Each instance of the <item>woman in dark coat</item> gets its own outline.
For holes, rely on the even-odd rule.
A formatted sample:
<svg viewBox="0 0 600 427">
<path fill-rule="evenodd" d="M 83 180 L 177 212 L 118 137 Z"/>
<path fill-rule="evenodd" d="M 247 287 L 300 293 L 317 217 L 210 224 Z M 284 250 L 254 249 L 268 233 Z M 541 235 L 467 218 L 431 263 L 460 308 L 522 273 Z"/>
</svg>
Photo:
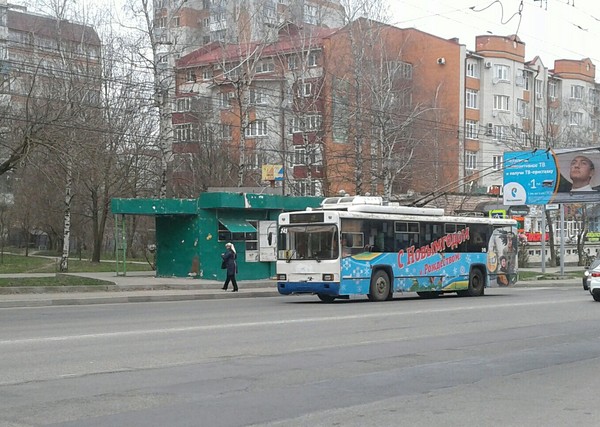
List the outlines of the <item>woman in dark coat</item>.
<svg viewBox="0 0 600 427">
<path fill-rule="evenodd" d="M 228 243 L 224 246 L 226 247 L 226 252 L 222 254 L 223 263 L 226 268 L 227 272 L 227 276 L 224 284 L 222 289 L 227 291 L 230 280 L 233 286 L 233 292 L 238 292 L 238 286 L 236 281 L 237 265 L 236 259 L 237 255 L 234 247 L 232 243 Z"/>
</svg>

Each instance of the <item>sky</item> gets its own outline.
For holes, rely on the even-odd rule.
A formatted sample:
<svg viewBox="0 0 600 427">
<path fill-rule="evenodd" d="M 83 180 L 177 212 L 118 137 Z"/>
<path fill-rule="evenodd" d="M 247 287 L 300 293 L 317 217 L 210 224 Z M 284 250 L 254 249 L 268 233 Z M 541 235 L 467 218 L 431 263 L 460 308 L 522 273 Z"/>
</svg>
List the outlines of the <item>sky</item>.
<svg viewBox="0 0 600 427">
<path fill-rule="evenodd" d="M 388 0 L 391 15 L 390 24 L 403 28 L 414 28 L 444 38 L 458 37 L 460 43 L 465 45 L 470 50 L 475 50 L 475 36 L 489 34 L 504 36 L 516 33 L 525 44 L 525 59 L 530 60 L 539 55 L 546 67 L 552 70 L 554 59 L 581 59 L 589 57 L 596 66 L 596 81 L 600 83 L 600 0 L 427 0 Z M 522 2 L 521 21 L 518 13 Z"/>
<path fill-rule="evenodd" d="M 554 59 L 574 59 L 578 60 L 589 57 L 597 67 L 596 81 L 600 83 L 600 0 L 385 0 L 388 4 L 390 12 L 389 23 L 402 28 L 413 27 L 425 32 L 444 38 L 458 37 L 460 43 L 466 45 L 467 49 L 475 50 L 475 36 L 489 34 L 505 36 L 516 33 L 525 44 L 525 59 L 530 60 L 539 55 L 545 66 L 552 70 Z M 100 5 L 120 9 L 126 0 L 75 0 L 80 5 Z M 12 0 L 17 4 L 27 4 L 28 0 Z M 521 7 L 521 15 L 517 14 Z"/>
</svg>

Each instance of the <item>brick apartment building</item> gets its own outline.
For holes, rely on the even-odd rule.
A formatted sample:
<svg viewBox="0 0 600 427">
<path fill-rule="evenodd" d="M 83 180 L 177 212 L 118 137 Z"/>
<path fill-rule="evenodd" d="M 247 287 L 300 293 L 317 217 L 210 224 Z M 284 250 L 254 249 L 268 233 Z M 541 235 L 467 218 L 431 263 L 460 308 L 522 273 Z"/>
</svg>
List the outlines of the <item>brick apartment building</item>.
<svg viewBox="0 0 600 427">
<path fill-rule="evenodd" d="M 209 145 L 221 147 L 223 156 L 229 156 L 230 175 L 236 176 L 242 164 L 247 182 L 260 182 L 261 166 L 268 164 L 283 164 L 285 173 L 284 193 L 296 195 L 382 192 L 387 178 L 378 173 L 384 169 L 396 167 L 393 182 L 386 185 L 394 191 L 423 191 L 459 180 L 461 143 L 458 135 L 462 114 L 462 66 L 465 49 L 454 40 L 446 40 L 412 29 L 405 30 L 362 19 L 345 27 L 336 29 L 289 25 L 281 28 L 277 42 L 267 44 L 229 45 L 225 51 L 216 43 L 205 46 L 181 58 L 177 63 L 177 93 L 173 123 L 175 133 L 174 152 L 174 180 L 183 188 L 199 165 L 192 158 Z M 383 110 L 393 111 L 383 121 Z"/>
<path fill-rule="evenodd" d="M 199 161 L 204 155 L 210 166 L 220 165 L 213 174 L 221 185 L 255 185 L 261 182 L 261 166 L 272 164 L 284 166 L 283 193 L 302 195 L 335 195 L 342 191 L 349 193 L 425 193 L 438 190 L 484 194 L 498 192 L 502 182 L 503 154 L 507 151 L 592 145 L 598 141 L 599 99 L 594 65 L 589 59 L 577 60 L 559 59 L 549 69 L 538 55 L 527 61 L 524 43 L 516 36 L 477 36 L 475 51 L 469 51 L 455 39 L 446 40 L 414 29 L 402 29 L 362 19 L 340 28 L 308 25 L 302 12 L 297 24 L 277 25 L 277 33 L 261 33 L 260 42 L 242 43 L 225 42 L 210 18 L 220 9 L 226 26 L 234 31 L 226 17 L 235 11 L 204 2 L 202 12 L 210 17 L 205 23 L 201 47 L 182 57 L 176 64 L 177 81 L 172 120 L 174 128 L 174 193 L 188 196 L 202 190 L 202 185 L 189 186 L 201 176 L 209 176 L 205 162 Z M 328 2 L 330 13 L 338 11 L 338 2 Z M 284 2 L 274 6 L 281 20 Z"/>
</svg>

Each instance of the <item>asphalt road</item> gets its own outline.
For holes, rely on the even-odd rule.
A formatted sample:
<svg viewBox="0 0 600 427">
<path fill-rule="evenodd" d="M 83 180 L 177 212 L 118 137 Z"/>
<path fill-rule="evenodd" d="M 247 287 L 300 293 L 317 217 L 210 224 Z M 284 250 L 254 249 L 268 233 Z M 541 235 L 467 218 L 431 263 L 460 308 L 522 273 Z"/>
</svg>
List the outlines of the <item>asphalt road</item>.
<svg viewBox="0 0 600 427">
<path fill-rule="evenodd" d="M 593 400 L 600 387 L 600 305 L 579 287 L 493 289 L 483 298 L 444 297 L 432 300 L 400 297 L 391 302 L 370 303 L 363 299 L 322 304 L 314 297 L 282 297 L 151 303 L 0 309 L 0 426 L 235 426 L 258 425 L 281 426 L 448 426 L 480 425 L 493 426 L 563 426 L 600 424 L 600 411 Z"/>
</svg>

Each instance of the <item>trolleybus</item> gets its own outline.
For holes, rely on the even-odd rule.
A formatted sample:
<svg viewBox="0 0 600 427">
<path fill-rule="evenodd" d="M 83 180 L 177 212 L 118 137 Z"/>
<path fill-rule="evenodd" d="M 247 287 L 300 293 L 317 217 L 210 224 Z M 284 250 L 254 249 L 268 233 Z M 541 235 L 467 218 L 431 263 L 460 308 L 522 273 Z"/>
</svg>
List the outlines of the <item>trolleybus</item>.
<svg viewBox="0 0 600 427">
<path fill-rule="evenodd" d="M 278 225 L 277 286 L 280 294 L 316 294 L 323 302 L 331 302 L 338 298 L 347 299 L 351 296 L 365 295 L 372 301 L 391 300 L 394 293 L 416 292 L 420 297 L 434 297 L 451 292 L 463 296 L 483 296 L 485 287 L 508 286 L 517 282 L 517 224 L 515 220 L 460 216 L 446 216 L 442 209 L 383 205 L 380 198 L 362 198 L 357 196 L 341 203 L 324 203 L 321 208 L 280 214 Z"/>
</svg>

